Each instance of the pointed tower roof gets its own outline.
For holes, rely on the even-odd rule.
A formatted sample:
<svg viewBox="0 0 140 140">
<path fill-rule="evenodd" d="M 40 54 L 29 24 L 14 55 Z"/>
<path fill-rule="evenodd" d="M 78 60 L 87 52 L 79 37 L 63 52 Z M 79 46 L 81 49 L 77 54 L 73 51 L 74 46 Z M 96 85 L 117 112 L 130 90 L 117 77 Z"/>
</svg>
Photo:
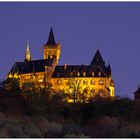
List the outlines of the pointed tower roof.
<svg viewBox="0 0 140 140">
<path fill-rule="evenodd" d="M 108 65 L 108 71 L 112 72 L 111 71 L 111 67 L 109 63 Z"/>
<path fill-rule="evenodd" d="M 27 41 L 26 51 L 25 56 L 25 61 L 30 61 L 31 59 L 29 46 L 29 41 Z"/>
<path fill-rule="evenodd" d="M 104 69 L 105 69 L 105 62 L 104 62 L 99 50 L 97 48 L 97 51 L 95 55 L 92 60 L 90 65 L 97 65 Z"/>
<path fill-rule="evenodd" d="M 108 64 L 107 71 L 107 75 L 110 76 L 111 76 L 112 73 L 110 64 Z"/>
<path fill-rule="evenodd" d="M 27 41 L 26 52 L 30 52 L 29 47 L 29 41 Z"/>
<path fill-rule="evenodd" d="M 56 44 L 53 32 L 52 27 L 51 27 L 49 35 L 48 40 L 46 44 L 47 45 L 56 45 Z"/>
</svg>

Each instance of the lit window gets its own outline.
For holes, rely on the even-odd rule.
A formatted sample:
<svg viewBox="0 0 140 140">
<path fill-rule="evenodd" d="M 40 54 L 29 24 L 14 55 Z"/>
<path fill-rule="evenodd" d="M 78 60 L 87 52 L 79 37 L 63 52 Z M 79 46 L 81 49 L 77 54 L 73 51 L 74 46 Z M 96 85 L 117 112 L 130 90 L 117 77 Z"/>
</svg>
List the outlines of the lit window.
<svg viewBox="0 0 140 140">
<path fill-rule="evenodd" d="M 60 85 L 62 82 L 61 80 L 58 80 L 57 83 L 58 84 Z"/>
<path fill-rule="evenodd" d="M 92 72 L 92 76 L 96 75 L 94 74 L 96 73 Z"/>
<path fill-rule="evenodd" d="M 101 79 L 99 82 L 99 85 L 103 85 L 104 83 L 103 79 L 102 81 Z"/>
<path fill-rule="evenodd" d="M 100 77 L 101 76 L 101 72 L 98 72 L 98 76 Z"/>
<path fill-rule="evenodd" d="M 72 93 L 72 89 L 70 89 L 69 92 Z"/>
<path fill-rule="evenodd" d="M 71 71 L 70 76 L 73 76 L 73 73 Z"/>
<path fill-rule="evenodd" d="M 35 75 L 33 75 L 33 79 L 35 79 Z"/>
<path fill-rule="evenodd" d="M 93 88 L 91 91 L 92 94 L 96 92 L 95 91 Z"/>
<path fill-rule="evenodd" d="M 114 86 L 114 85 L 113 81 L 110 81 L 110 86 Z"/>
<path fill-rule="evenodd" d="M 43 82 L 43 79 L 40 79 L 37 81 L 42 82 Z"/>
<path fill-rule="evenodd" d="M 104 92 L 102 88 L 101 90 L 100 88 L 99 93 L 103 93 Z"/>
<path fill-rule="evenodd" d="M 83 72 L 83 76 L 86 76 L 86 72 Z"/>
<path fill-rule="evenodd" d="M 49 70 L 49 68 L 47 66 L 46 69 L 47 73 Z"/>
<path fill-rule="evenodd" d="M 86 81 L 85 79 L 83 82 L 84 85 L 87 85 L 88 83 L 87 79 Z"/>
<path fill-rule="evenodd" d="M 77 76 L 80 76 L 80 72 L 79 73 L 78 71 Z"/>
<path fill-rule="evenodd" d="M 90 83 L 91 85 L 95 85 L 95 80 L 91 80 Z"/>
<path fill-rule="evenodd" d="M 80 82 L 79 79 L 75 81 L 79 82 L 78 83 Z"/>
</svg>

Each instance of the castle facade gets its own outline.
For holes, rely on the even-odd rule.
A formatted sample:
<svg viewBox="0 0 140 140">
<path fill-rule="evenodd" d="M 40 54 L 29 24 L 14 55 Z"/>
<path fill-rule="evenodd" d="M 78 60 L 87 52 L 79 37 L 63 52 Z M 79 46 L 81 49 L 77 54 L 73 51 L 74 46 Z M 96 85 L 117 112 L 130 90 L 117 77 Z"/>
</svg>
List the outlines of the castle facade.
<svg viewBox="0 0 140 140">
<path fill-rule="evenodd" d="M 59 60 L 61 52 L 61 47 L 60 43 L 56 43 L 55 40 L 52 28 L 51 28 L 48 39 L 47 43 L 43 46 L 44 58 L 45 59 L 37 60 L 32 60 L 30 55 L 29 44 L 27 44 L 27 46 L 25 56 L 25 60 L 22 62 L 15 62 L 15 63 L 11 69 L 7 76 L 9 78 L 18 78 L 20 83 L 20 87 L 22 88 L 25 84 L 34 83 L 35 86 L 37 90 L 48 87 L 51 83 L 52 90 L 59 94 L 62 90 L 66 95 L 70 94 L 75 93 L 80 96 L 83 95 L 88 99 L 86 100 L 93 98 L 97 95 L 98 95 L 104 98 L 113 97 L 115 96 L 114 89 L 114 82 L 112 78 L 112 73 L 110 65 L 106 66 L 101 55 L 99 50 L 96 52 L 90 64 L 88 65 L 58 65 Z M 72 98 L 71 100 L 69 97 L 68 102 L 72 102 Z"/>
</svg>

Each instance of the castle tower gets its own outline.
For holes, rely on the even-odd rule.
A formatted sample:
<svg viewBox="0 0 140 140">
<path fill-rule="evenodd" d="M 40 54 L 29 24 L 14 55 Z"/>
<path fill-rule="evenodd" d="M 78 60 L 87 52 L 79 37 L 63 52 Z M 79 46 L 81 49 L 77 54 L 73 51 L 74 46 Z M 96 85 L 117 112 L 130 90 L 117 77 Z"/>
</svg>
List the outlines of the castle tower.
<svg viewBox="0 0 140 140">
<path fill-rule="evenodd" d="M 104 62 L 99 50 L 97 49 L 96 53 L 92 60 L 90 65 L 95 65 L 100 66 L 104 71 L 105 67 L 105 62 Z"/>
<path fill-rule="evenodd" d="M 31 59 L 29 47 L 29 42 L 27 42 L 27 44 L 25 56 L 25 61 L 31 61 Z"/>
<path fill-rule="evenodd" d="M 50 31 L 47 43 L 43 46 L 44 55 L 44 59 L 52 58 L 56 58 L 56 62 L 58 65 L 59 56 L 60 58 L 61 49 L 61 45 L 60 44 L 55 42 L 55 40 L 52 28 L 51 27 Z"/>
<path fill-rule="evenodd" d="M 104 61 L 99 50 L 97 48 L 97 50 L 94 57 L 93 58 L 90 64 L 91 65 L 98 66 L 100 69 L 105 75 L 105 83 L 104 87 L 109 89 L 110 97 L 114 97 L 115 96 L 114 85 L 114 80 L 112 78 L 112 72 L 110 64 L 107 66 L 106 66 Z"/>
</svg>

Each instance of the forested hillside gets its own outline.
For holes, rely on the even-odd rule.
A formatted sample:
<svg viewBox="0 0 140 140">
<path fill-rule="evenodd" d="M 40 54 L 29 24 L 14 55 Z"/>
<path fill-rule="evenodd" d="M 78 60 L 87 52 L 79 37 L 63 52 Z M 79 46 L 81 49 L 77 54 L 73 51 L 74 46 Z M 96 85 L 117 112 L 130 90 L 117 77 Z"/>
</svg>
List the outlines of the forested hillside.
<svg viewBox="0 0 140 140">
<path fill-rule="evenodd" d="M 131 138 L 136 137 L 140 137 L 140 111 L 136 108 L 136 104 L 134 101 L 127 98 L 113 99 L 103 99 L 98 97 L 97 99 L 91 102 L 87 103 L 68 103 L 63 100 L 63 92 L 61 95 L 55 94 L 50 96 L 51 92 L 50 89 L 44 89 L 39 92 L 31 91 L 29 90 L 27 94 L 23 96 L 21 91 L 18 85 L 18 82 L 14 82 L 2 81 L 0 85 L 0 137 L 5 138 L 9 137 L 16 138 L 16 137 L 25 138 L 25 137 L 32 138 L 38 137 L 43 138 L 50 138 L 52 137 L 63 138 L 115 138 L 126 137 Z"/>
</svg>

